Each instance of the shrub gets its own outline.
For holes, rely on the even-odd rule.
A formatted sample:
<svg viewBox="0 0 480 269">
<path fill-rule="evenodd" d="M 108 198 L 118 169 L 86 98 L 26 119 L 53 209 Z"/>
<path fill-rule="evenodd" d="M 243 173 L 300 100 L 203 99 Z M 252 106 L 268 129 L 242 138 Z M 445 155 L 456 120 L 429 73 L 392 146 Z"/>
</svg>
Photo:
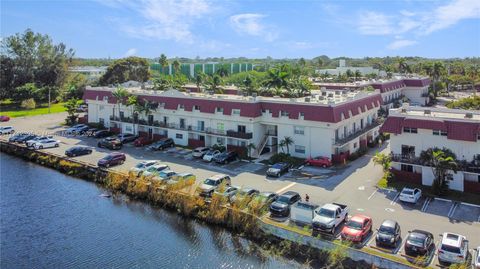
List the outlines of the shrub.
<svg viewBox="0 0 480 269">
<path fill-rule="evenodd" d="M 36 107 L 36 103 L 34 99 L 32 98 L 24 100 L 21 103 L 21 107 L 25 109 L 35 109 Z"/>
</svg>

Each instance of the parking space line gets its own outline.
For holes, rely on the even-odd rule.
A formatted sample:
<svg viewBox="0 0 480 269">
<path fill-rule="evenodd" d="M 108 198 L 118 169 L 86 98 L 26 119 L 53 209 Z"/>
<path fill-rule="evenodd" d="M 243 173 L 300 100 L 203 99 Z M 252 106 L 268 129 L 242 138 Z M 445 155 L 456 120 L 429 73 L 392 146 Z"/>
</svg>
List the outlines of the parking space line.
<svg viewBox="0 0 480 269">
<path fill-rule="evenodd" d="M 393 205 L 395 205 L 400 195 L 400 193 L 398 193 L 391 202 L 390 204 Z"/>
<path fill-rule="evenodd" d="M 296 185 L 296 182 L 292 182 L 292 183 L 276 191 L 277 195 L 278 194 L 282 192 L 295 185 Z"/>
<path fill-rule="evenodd" d="M 428 197 L 425 201 L 421 209 L 422 212 L 425 212 L 432 198 Z"/>
<path fill-rule="evenodd" d="M 370 245 L 375 238 L 376 236 L 376 232 L 373 232 L 370 239 L 368 241 L 365 245 L 366 246 L 370 246 Z"/>
<path fill-rule="evenodd" d="M 368 198 L 367 200 L 369 200 L 374 196 L 377 191 L 376 189 Z"/>
<path fill-rule="evenodd" d="M 457 203 L 453 203 L 449 213 L 447 216 L 450 218 L 453 217 L 455 211 L 459 204 Z"/>
</svg>

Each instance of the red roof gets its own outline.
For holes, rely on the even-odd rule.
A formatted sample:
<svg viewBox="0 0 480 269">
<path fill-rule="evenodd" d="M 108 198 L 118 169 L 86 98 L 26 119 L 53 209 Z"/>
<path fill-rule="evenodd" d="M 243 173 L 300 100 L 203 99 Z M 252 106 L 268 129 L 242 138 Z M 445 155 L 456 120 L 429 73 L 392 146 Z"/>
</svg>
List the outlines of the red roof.
<svg viewBox="0 0 480 269">
<path fill-rule="evenodd" d="M 404 119 L 404 117 L 391 117 L 391 116 L 387 118 L 383 124 L 380 129 L 380 132 L 390 133 L 395 134 L 400 134 L 402 131 L 402 126 Z"/>
</svg>

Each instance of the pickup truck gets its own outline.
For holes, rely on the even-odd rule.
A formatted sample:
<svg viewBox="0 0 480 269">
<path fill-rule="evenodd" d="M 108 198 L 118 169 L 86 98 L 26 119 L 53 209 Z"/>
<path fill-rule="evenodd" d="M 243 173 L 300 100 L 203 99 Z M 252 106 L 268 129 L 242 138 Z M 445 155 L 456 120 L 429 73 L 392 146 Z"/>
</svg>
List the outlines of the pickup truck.
<svg viewBox="0 0 480 269">
<path fill-rule="evenodd" d="M 319 233 L 317 232 L 324 233 L 335 234 L 336 228 L 343 222 L 347 220 L 348 216 L 348 209 L 347 205 L 344 205 L 336 203 L 331 203 L 323 205 L 320 209 L 315 210 L 315 215 L 312 222 L 313 233 Z"/>
<path fill-rule="evenodd" d="M 312 221 L 315 215 L 315 210 L 319 208 L 319 206 L 308 202 L 303 202 L 301 201 L 291 206 L 291 213 L 290 220 L 294 222 L 295 223 L 302 225 L 308 225 L 308 226 L 312 225 Z"/>
</svg>

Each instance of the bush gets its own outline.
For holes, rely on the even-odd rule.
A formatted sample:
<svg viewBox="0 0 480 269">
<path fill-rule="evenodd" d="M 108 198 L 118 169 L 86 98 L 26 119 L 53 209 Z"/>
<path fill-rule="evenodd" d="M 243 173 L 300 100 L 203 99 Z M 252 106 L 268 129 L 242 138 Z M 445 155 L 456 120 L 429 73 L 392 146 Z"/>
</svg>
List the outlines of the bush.
<svg viewBox="0 0 480 269">
<path fill-rule="evenodd" d="M 274 154 L 269 160 L 269 164 L 274 164 L 280 162 L 286 162 L 290 164 L 294 167 L 301 165 L 305 163 L 305 159 L 301 158 L 293 157 L 288 154 L 284 153 L 276 153 L 278 154 Z"/>
<path fill-rule="evenodd" d="M 32 98 L 24 100 L 21 103 L 21 107 L 25 109 L 35 109 L 36 107 L 36 103 L 34 99 Z"/>
</svg>

